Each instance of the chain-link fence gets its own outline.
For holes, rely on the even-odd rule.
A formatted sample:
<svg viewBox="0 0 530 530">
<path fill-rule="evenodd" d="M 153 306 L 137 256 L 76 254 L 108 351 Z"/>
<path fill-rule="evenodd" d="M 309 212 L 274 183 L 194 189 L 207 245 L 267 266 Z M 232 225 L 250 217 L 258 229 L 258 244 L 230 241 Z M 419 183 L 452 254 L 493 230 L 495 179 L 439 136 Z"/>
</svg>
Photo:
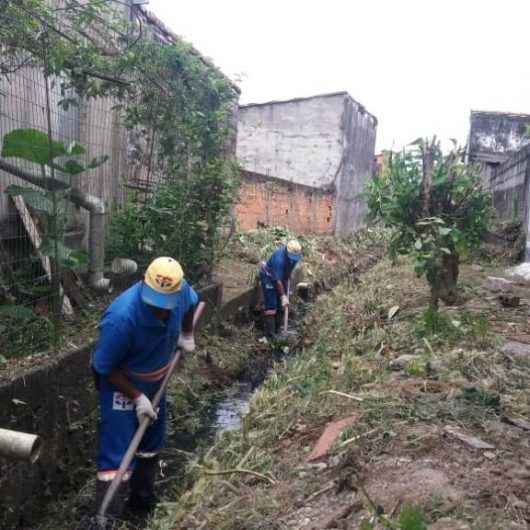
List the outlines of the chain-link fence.
<svg viewBox="0 0 530 530">
<path fill-rule="evenodd" d="M 133 258 L 142 267 L 160 251 L 179 258 L 192 281 L 209 280 L 223 231 L 229 219 L 237 185 L 237 169 L 233 163 L 238 90 L 221 72 L 132 0 L 113 0 L 109 2 L 80 2 L 76 0 L 42 0 L 27 4 L 8 1 L 0 16 L 0 142 L 3 146 L 0 163 L 0 371 L 8 358 L 57 348 L 82 336 L 82 343 L 96 333 L 88 311 L 96 320 L 108 299 L 95 298 L 95 293 L 108 292 L 110 258 Z M 135 264 L 121 262 L 122 271 Z"/>
<path fill-rule="evenodd" d="M 37 190 L 42 194 L 42 189 L 15 174 L 36 178 L 42 177 L 40 166 L 20 159 L 2 157 L 0 176 L 0 318 L 0 355 L 6 358 L 47 349 L 53 336 L 51 279 L 53 262 L 39 250 L 50 228 L 47 216 L 21 195 L 16 196 L 6 193 L 13 185 Z M 119 111 L 113 108 L 114 102 L 109 98 L 98 98 L 81 101 L 64 109 L 58 104 L 63 97 L 58 80 L 49 80 L 49 108 L 51 137 L 67 146 L 76 141 L 83 146 L 87 152 L 78 158 L 83 164 L 96 157 L 109 157 L 102 165 L 75 176 L 55 172 L 55 177 L 81 192 L 85 197 L 101 199 L 106 209 L 107 220 L 114 206 L 122 203 L 128 188 L 143 189 L 149 186 L 146 155 L 146 134 L 133 134 L 127 131 L 121 122 Z M 18 129 L 36 129 L 48 134 L 46 83 L 41 68 L 26 66 L 0 79 L 0 142 L 9 133 Z M 61 212 L 64 220 L 60 236 L 61 241 L 68 249 L 87 249 L 89 236 L 90 212 L 67 199 Z M 84 307 L 83 298 L 88 296 L 88 291 L 82 288 L 80 273 L 84 268 L 74 270 L 62 269 L 58 275 L 65 297 L 62 303 L 61 319 L 72 320 Z M 106 234 L 102 231 L 97 237 L 104 239 Z"/>
</svg>

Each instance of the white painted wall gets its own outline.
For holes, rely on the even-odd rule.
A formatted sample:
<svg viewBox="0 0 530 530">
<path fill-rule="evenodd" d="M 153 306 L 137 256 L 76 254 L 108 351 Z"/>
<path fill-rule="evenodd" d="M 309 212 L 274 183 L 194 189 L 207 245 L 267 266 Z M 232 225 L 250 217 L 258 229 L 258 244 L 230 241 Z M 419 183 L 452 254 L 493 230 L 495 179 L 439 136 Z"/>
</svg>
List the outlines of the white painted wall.
<svg viewBox="0 0 530 530">
<path fill-rule="evenodd" d="M 237 157 L 243 168 L 249 171 L 280 178 L 284 180 L 319 188 L 330 186 L 335 182 L 344 150 L 342 123 L 345 95 L 337 94 L 268 104 L 244 106 L 240 108 L 237 143 Z"/>
</svg>

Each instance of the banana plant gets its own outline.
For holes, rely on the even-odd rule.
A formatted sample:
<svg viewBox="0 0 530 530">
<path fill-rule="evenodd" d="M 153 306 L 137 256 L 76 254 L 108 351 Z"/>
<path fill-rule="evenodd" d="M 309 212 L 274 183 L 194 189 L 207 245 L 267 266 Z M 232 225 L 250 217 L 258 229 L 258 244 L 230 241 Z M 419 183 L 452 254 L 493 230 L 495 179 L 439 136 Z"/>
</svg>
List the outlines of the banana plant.
<svg viewBox="0 0 530 530">
<path fill-rule="evenodd" d="M 66 216 L 67 198 L 71 188 L 69 183 L 46 178 L 47 172 L 59 172 L 64 175 L 71 177 L 100 166 L 109 158 L 105 156 L 93 158 L 87 163 L 80 162 L 79 157 L 86 154 L 85 147 L 75 141 L 68 144 L 52 139 L 45 133 L 39 130 L 30 128 L 20 128 L 12 131 L 4 136 L 1 155 L 5 158 L 18 158 L 38 165 L 42 176 L 43 190 L 39 190 L 35 188 L 16 185 L 11 185 L 4 191 L 11 196 L 22 196 L 28 205 L 45 216 L 48 229 L 39 250 L 43 255 L 51 257 L 60 267 L 73 268 L 87 262 L 86 253 L 69 248 L 63 243 L 64 227 Z"/>
</svg>

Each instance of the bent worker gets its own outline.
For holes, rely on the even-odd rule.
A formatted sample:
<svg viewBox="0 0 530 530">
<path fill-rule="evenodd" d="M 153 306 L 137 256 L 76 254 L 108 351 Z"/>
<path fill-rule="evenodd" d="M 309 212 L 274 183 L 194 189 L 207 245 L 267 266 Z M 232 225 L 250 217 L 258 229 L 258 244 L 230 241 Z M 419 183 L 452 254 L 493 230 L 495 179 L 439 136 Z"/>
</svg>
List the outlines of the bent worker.
<svg viewBox="0 0 530 530">
<path fill-rule="evenodd" d="M 274 336 L 277 331 L 278 317 L 289 305 L 289 297 L 288 286 L 290 277 L 296 265 L 301 258 L 302 248 L 300 244 L 297 240 L 291 240 L 285 245 L 280 245 L 270 257 L 267 262 L 262 262 L 259 272 L 260 281 L 263 294 L 264 308 L 264 328 L 265 336 L 269 338 Z"/>
<path fill-rule="evenodd" d="M 163 446 L 166 427 L 166 405 L 165 396 L 161 399 L 158 411 L 154 409 L 151 402 L 168 370 L 170 361 L 177 347 L 184 352 L 194 352 L 193 319 L 194 309 L 198 302 L 198 295 L 186 281 L 180 264 L 172 258 L 161 257 L 154 260 L 147 269 L 143 281 L 139 281 L 116 298 L 104 312 L 99 325 L 100 334 L 91 361 L 99 394 L 100 419 L 98 436 L 96 502 L 99 506 L 118 469 L 142 417 L 147 415 L 152 421 L 141 442 L 135 458 L 107 512 L 110 517 L 121 517 L 129 492 L 129 508 L 149 512 L 156 503 L 154 485 L 159 453 Z"/>
</svg>

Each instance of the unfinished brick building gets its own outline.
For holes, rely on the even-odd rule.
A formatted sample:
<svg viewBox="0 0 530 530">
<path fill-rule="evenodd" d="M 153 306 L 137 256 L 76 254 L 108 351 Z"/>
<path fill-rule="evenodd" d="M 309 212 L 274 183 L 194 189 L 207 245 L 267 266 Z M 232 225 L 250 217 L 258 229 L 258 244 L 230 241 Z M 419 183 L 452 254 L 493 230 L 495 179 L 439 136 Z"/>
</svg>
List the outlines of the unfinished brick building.
<svg viewBox="0 0 530 530">
<path fill-rule="evenodd" d="M 244 170 L 239 204 L 235 208 L 240 228 L 247 229 L 263 225 L 284 225 L 299 233 L 332 233 L 342 236 L 350 234 L 362 225 L 366 210 L 364 202 L 360 196 L 367 178 L 372 176 L 377 120 L 345 91 L 305 98 L 248 105 L 240 107 L 238 127 L 237 156 Z"/>
</svg>

